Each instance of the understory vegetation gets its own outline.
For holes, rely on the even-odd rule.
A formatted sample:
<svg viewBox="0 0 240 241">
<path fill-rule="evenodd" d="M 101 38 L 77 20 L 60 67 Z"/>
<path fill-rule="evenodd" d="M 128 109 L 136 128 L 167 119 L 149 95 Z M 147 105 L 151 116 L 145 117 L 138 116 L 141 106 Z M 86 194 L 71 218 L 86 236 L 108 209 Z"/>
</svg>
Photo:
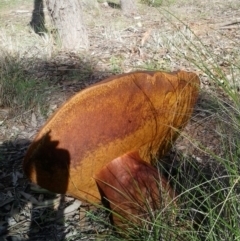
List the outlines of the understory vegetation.
<svg viewBox="0 0 240 241">
<path fill-rule="evenodd" d="M 187 149 L 195 149 L 193 154 L 175 144 L 168 155 L 156 163 L 159 172 L 167 178 L 177 194 L 173 202 L 163 202 L 161 210 L 149 210 L 149 218 L 141 220 L 141 225 L 129 223 L 129 229 L 113 231 L 111 225 L 97 215 L 88 212 L 88 218 L 103 225 L 108 230 L 94 240 L 135 240 L 154 241 L 161 240 L 165 241 L 184 240 L 198 241 L 202 240 L 213 241 L 232 241 L 240 239 L 240 177 L 239 173 L 240 161 L 240 60 L 239 54 L 240 44 L 226 34 L 221 41 L 229 41 L 235 47 L 218 49 L 216 52 L 211 49 L 211 44 L 207 45 L 185 22 L 167 9 L 156 9 L 169 25 L 171 30 L 153 32 L 151 42 L 146 47 L 140 46 L 128 48 L 124 54 L 115 53 L 114 49 L 109 50 L 110 54 L 103 48 L 104 57 L 98 63 L 97 58 L 101 59 L 101 53 L 93 57 L 97 48 L 90 53 L 74 54 L 67 54 L 59 52 L 56 46 L 50 47 L 53 43 L 50 36 L 35 37 L 30 41 L 19 45 L 20 38 L 13 40 L 9 35 L 14 36 L 15 31 L 27 32 L 25 28 L 19 30 L 6 28 L 0 23 L 0 42 L 0 127 L 12 125 L 32 118 L 32 113 L 46 119 L 56 107 L 50 106 L 53 99 L 58 105 L 77 91 L 107 76 L 129 70 L 143 69 L 154 70 L 173 70 L 174 65 L 169 62 L 175 61 L 188 70 L 198 73 L 202 82 L 200 93 L 200 97 L 193 114 L 192 123 L 197 126 L 211 119 L 215 122 L 208 127 L 200 134 L 208 138 L 208 130 L 214 133 L 218 142 L 214 143 L 197 140 L 185 131 L 180 135 L 180 139 L 189 143 Z M 115 30 L 107 29 L 104 33 L 105 40 L 111 42 L 112 34 L 116 34 L 117 42 L 126 41 Z M 145 59 L 144 53 L 153 49 L 160 55 L 160 51 L 164 52 L 164 57 Z M 130 51 L 132 55 L 139 52 L 139 56 L 130 64 L 124 65 Z M 161 6 L 163 1 L 140 1 L 151 6 Z M 77 234 L 64 240 L 77 240 L 85 235 Z M 0 152 L 0 163 L 4 163 L 4 159 Z M 31 46 L 27 48 L 23 51 L 21 46 Z M 32 48 L 34 56 L 29 57 Z M 62 56 L 60 63 L 56 56 Z M 134 26 L 130 32 L 134 36 Z M 92 83 L 86 83 L 90 78 Z M 89 25 L 94 24 L 92 19 Z M 41 47 L 36 45 L 41 42 Z M 48 74 L 54 71 L 54 75 Z M 26 41 L 25 35 L 22 40 Z M 116 28 L 120 26 L 119 21 Z M 213 149 L 210 145 L 215 145 Z M 142 62 L 138 63 L 140 58 Z"/>
</svg>

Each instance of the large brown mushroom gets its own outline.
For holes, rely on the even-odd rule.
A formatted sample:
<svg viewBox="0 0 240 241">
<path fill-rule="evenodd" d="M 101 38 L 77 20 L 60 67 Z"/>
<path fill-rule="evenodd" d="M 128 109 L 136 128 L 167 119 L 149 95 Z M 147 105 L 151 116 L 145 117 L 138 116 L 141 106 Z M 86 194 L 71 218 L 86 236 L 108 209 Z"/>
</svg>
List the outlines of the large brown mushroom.
<svg viewBox="0 0 240 241">
<path fill-rule="evenodd" d="M 106 165 L 100 172 L 95 175 L 96 180 L 102 199 L 102 203 L 111 210 L 111 219 L 113 224 L 119 228 L 123 228 L 138 224 L 143 226 L 147 222 L 151 223 L 151 218 L 157 217 L 156 210 L 166 209 L 169 207 L 175 206 L 175 200 L 174 202 L 175 193 L 165 177 L 158 172 L 156 168 L 145 162 L 136 154 L 129 153 L 117 158 Z"/>
<path fill-rule="evenodd" d="M 179 132 L 186 124 L 191 114 L 198 95 L 199 79 L 196 74 L 180 71 L 171 73 L 159 72 L 141 71 L 111 77 L 79 92 L 64 104 L 50 119 L 39 132 L 28 150 L 23 163 L 24 170 L 28 178 L 42 187 L 58 193 L 67 193 L 77 198 L 91 202 L 98 202 L 100 197 L 94 177 L 104 166 L 113 160 L 127 153 L 135 153 L 144 161 L 149 162 L 157 155 L 164 155 L 178 136 Z"/>
</svg>

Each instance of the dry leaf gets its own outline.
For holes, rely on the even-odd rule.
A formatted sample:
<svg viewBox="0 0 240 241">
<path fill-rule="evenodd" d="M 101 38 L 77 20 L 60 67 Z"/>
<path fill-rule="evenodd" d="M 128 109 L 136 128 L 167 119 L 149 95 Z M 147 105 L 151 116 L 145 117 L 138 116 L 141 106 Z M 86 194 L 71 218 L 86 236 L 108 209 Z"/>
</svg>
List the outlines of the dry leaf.
<svg viewBox="0 0 240 241">
<path fill-rule="evenodd" d="M 46 200 L 42 202 L 38 202 L 38 206 L 34 208 L 39 209 L 49 207 L 55 207 L 57 205 L 59 206 L 60 201 L 60 197 L 57 197 L 57 198 Z"/>
<path fill-rule="evenodd" d="M 12 174 L 12 180 L 13 186 L 16 186 L 16 184 L 18 180 L 18 176 L 14 171 Z"/>
<path fill-rule="evenodd" d="M 0 207 L 2 207 L 11 202 L 14 201 L 14 198 L 9 198 L 7 199 L 0 204 Z"/>
<path fill-rule="evenodd" d="M 76 200 L 73 202 L 74 203 L 64 209 L 64 215 L 67 215 L 72 212 L 76 210 L 81 206 L 82 202 L 78 200 Z"/>
<path fill-rule="evenodd" d="M 31 195 L 22 191 L 20 191 L 20 194 L 27 200 L 34 204 L 38 204 L 38 201 Z"/>
<path fill-rule="evenodd" d="M 146 31 L 143 36 L 141 42 L 141 46 L 144 46 L 145 42 L 149 39 L 150 35 L 151 35 L 152 29 L 150 29 Z"/>
<path fill-rule="evenodd" d="M 36 116 L 33 112 L 31 118 L 31 125 L 34 127 L 38 126 L 37 125 L 37 121 Z"/>
</svg>

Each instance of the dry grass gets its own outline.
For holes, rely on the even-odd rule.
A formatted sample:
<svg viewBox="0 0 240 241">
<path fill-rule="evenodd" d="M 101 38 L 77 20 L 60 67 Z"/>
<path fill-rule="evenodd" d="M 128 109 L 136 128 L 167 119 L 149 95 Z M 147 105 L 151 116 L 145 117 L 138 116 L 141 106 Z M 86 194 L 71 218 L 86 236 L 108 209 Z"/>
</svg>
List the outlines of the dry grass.
<svg viewBox="0 0 240 241">
<path fill-rule="evenodd" d="M 38 37 L 29 26 L 33 2 L 29 0 L 8 1 L 4 0 L 0 2 L 0 50 L 1 54 L 0 65 L 0 141 L 20 138 L 31 139 L 44 121 L 62 102 L 79 90 L 111 74 L 131 71 L 137 69 L 170 70 L 184 69 L 197 72 L 201 78 L 203 94 L 196 108 L 195 114 L 176 146 L 178 156 L 181 160 L 173 171 L 161 166 L 161 170 L 171 176 L 173 183 L 181 189 L 182 206 L 178 210 L 178 221 L 173 228 L 169 223 L 164 223 L 164 216 L 156 215 L 151 227 L 151 232 L 145 227 L 138 227 L 139 235 L 129 233 L 129 240 L 140 240 L 144 236 L 144 240 L 157 240 L 159 232 L 174 229 L 176 240 L 179 234 L 190 240 L 238 240 L 240 236 L 239 231 L 239 183 L 239 112 L 240 62 L 239 33 L 239 25 L 226 27 L 226 23 L 233 22 L 239 18 L 239 0 L 230 1 L 202 0 L 197 2 L 192 0 L 162 1 L 160 8 L 152 8 L 142 4 L 138 4 L 139 14 L 133 18 L 127 18 L 121 15 L 120 10 L 100 5 L 98 9 L 85 7 L 84 17 L 88 28 L 91 46 L 89 52 L 78 54 L 60 52 L 59 47 L 50 33 L 53 29 L 48 17 L 45 25 L 50 32 Z M 66 219 L 64 230 L 78 230 L 78 233 L 71 232 L 62 234 L 68 240 L 77 240 L 88 237 L 88 232 L 100 232 L 99 226 L 94 223 L 99 216 L 99 212 L 86 212 L 91 220 L 90 229 L 82 233 L 74 225 L 79 222 L 78 210 L 75 210 L 72 217 Z M 4 185 L 12 187 L 12 176 L 16 177 L 16 172 L 12 170 L 5 160 L 20 166 L 19 155 L 12 156 L 13 151 L 0 152 L 0 164 L 5 173 L 9 173 L 9 178 L 4 176 Z M 103 233 L 93 237 L 97 240 L 118 240 L 122 238 Z M 19 200 L 22 206 L 21 215 L 25 212 L 25 218 L 29 221 L 30 208 Z M 205 224 L 193 228 L 195 216 L 204 218 Z M 43 230 L 47 230 L 50 224 L 43 220 L 36 219 Z M 13 187 L 16 198 L 22 190 L 22 185 Z M 19 148 L 18 143 L 4 149 L 6 145 L 1 145 L 2 150 Z M 1 193 L 2 197 L 10 198 L 6 187 Z M 14 218 L 7 216 L 10 231 L 14 229 L 10 221 Z M 49 216 L 50 212 L 41 210 L 40 214 Z M 30 196 L 41 197 L 28 189 Z M 44 117 L 39 110 L 46 106 Z M 3 115 L 9 108 L 12 115 Z M 38 208 L 33 208 L 33 214 L 38 214 Z M 225 176 L 229 183 L 221 181 Z M 170 160 L 176 160 L 174 155 L 170 156 Z M 18 181 L 27 181 L 19 176 Z M 10 202 L 10 208 L 17 204 Z M 26 235 L 29 231 L 24 229 L 23 234 Z M 212 142 L 216 148 L 211 149 Z M 6 221 L 5 217 L 0 216 L 2 220 Z M 51 230 L 59 230 L 52 227 Z M 70 205 L 72 201 L 65 204 Z"/>
</svg>

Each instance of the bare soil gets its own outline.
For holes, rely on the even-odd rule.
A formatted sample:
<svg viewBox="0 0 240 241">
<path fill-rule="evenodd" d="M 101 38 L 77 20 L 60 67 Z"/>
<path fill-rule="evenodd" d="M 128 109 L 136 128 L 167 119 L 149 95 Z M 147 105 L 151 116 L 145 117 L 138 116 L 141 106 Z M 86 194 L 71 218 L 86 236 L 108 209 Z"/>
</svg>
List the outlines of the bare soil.
<svg viewBox="0 0 240 241">
<path fill-rule="evenodd" d="M 132 71 L 138 69 L 156 69 L 170 71 L 181 69 L 197 72 L 202 80 L 202 92 L 192 118 L 174 147 L 185 155 L 192 156 L 200 163 L 206 163 L 211 162 L 209 155 L 200 150 L 199 143 L 218 155 L 222 155 L 223 150 L 221 146 L 222 138 L 219 131 L 230 127 L 221 122 L 219 116 L 223 115 L 216 106 L 213 96 L 221 89 L 213 85 L 207 75 L 196 67 L 192 62 L 184 58 L 182 54 L 192 58 L 199 57 L 199 53 L 192 54 L 188 40 L 194 41 L 201 41 L 207 50 L 211 51 L 212 56 L 217 56 L 216 63 L 226 75 L 230 75 L 231 71 L 228 63 L 232 58 L 240 60 L 240 49 L 238 44 L 240 40 L 240 4 L 238 0 L 228 1 L 221 0 L 201 1 L 182 0 L 171 3 L 164 2 L 162 7 L 155 9 L 139 3 L 138 14 L 129 18 L 123 16 L 120 10 L 105 3 L 99 4 L 99 8 L 90 9 L 85 6 L 84 14 L 89 33 L 89 37 L 91 45 L 89 51 L 79 54 L 58 51 L 58 45 L 52 45 L 52 38 L 36 36 L 29 26 L 31 18 L 33 2 L 27 0 L 22 0 L 11 6 L 4 6 L 0 11 L 0 42 L 7 52 L 21 57 L 22 61 L 28 63 L 32 61 L 32 65 L 26 64 L 26 71 L 39 79 L 48 79 L 51 86 L 56 87 L 49 94 L 45 104 L 48 109 L 47 114 L 43 115 L 35 109 L 13 116 L 14 111 L 6 107 L 0 107 L 0 240 L 95 240 L 106 239 L 105 235 L 110 232 L 108 226 L 96 221 L 96 217 L 104 217 L 104 212 L 67 196 L 50 193 L 32 185 L 26 179 L 22 171 L 21 164 L 26 150 L 37 132 L 51 114 L 65 101 L 76 92 L 95 82 L 113 74 Z M 46 27 L 51 30 L 52 26 L 47 16 Z M 211 59 L 202 60 L 211 63 Z M 187 36 L 187 40 L 181 36 Z"/>
</svg>

